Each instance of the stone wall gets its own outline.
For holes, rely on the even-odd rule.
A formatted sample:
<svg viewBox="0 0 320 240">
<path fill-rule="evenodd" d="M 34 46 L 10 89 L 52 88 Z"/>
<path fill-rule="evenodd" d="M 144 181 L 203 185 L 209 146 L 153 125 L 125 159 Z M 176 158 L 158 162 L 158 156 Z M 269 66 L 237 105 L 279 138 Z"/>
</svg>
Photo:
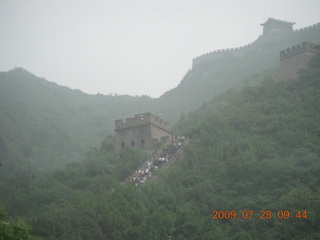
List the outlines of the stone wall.
<svg viewBox="0 0 320 240">
<path fill-rule="evenodd" d="M 318 49 L 315 49 L 313 43 L 304 42 L 303 43 L 281 51 L 280 54 L 280 67 L 278 71 L 274 76 L 274 80 L 279 81 L 281 81 L 289 79 L 294 79 L 298 77 L 298 74 L 300 70 L 306 67 L 311 57 L 316 55 L 319 51 Z"/>
<path fill-rule="evenodd" d="M 287 50 L 282 50 L 280 53 L 280 61 L 284 61 L 286 59 L 291 58 L 299 54 L 303 53 L 307 52 L 305 53 L 317 54 L 318 52 L 318 50 L 314 48 L 314 44 L 306 42 L 301 43 L 303 44 L 299 44 L 296 46 L 294 46 L 290 48 L 285 49 Z"/>
</svg>

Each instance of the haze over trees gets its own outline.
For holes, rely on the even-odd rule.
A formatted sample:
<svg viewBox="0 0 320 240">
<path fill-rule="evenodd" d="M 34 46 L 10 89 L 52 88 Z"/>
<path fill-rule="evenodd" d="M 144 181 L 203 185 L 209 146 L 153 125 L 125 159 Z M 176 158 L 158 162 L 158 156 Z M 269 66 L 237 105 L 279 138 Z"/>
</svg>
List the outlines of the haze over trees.
<svg viewBox="0 0 320 240">
<path fill-rule="evenodd" d="M 4 238 L 16 224 L 21 233 L 15 239 L 117 239 L 167 239 L 169 235 L 174 239 L 320 239 L 319 209 L 320 189 L 320 107 L 320 55 L 316 55 L 308 69 L 301 71 L 299 78 L 276 83 L 264 73 L 269 73 L 270 65 L 259 62 L 259 72 L 250 68 L 244 69 L 250 81 L 243 85 L 242 70 L 235 61 L 230 63 L 230 75 L 219 74 L 229 80 L 239 78 L 232 83 L 238 87 L 223 91 L 228 88 L 215 74 L 221 70 L 211 71 L 209 66 L 204 66 L 187 73 L 180 86 L 158 100 L 144 97 L 90 95 L 58 86 L 41 79 L 22 69 L 16 69 L 0 75 L 0 147 L 2 163 L 0 189 L 0 201 L 8 215 L 0 214 L 0 237 Z M 129 148 L 119 154 L 114 152 L 111 137 L 106 137 L 113 132 L 113 120 L 156 109 L 156 114 L 164 112 L 173 119 L 180 116 L 174 127 L 175 134 L 188 136 L 192 143 L 186 148 L 184 156 L 174 162 L 169 168 L 159 169 L 157 181 L 147 183 L 137 188 L 132 184 L 120 185 L 123 180 L 147 158 L 140 150 Z M 223 217 L 215 219 L 213 211 L 235 211 L 240 217 L 234 219 Z M 240 215 L 246 211 L 255 211 L 252 218 Z M 262 50 L 251 61 L 263 59 Z M 192 99 L 199 104 L 190 107 L 188 98 Z M 16 216 L 24 221 L 11 221 Z M 201 87 L 194 89 L 199 82 Z"/>
<path fill-rule="evenodd" d="M 276 71 L 279 65 L 279 51 L 295 45 L 305 41 L 320 43 L 319 24 L 309 28 L 279 37 L 269 38 L 261 35 L 243 54 L 236 54 L 232 51 L 217 58 L 206 58 L 207 60 L 193 67 L 184 77 L 179 86 L 169 91 L 156 100 L 145 96 L 140 97 L 103 95 L 91 95 L 85 94 L 78 90 L 71 90 L 37 77 L 21 68 L 6 72 L 0 72 L 0 122 L 0 149 L 3 148 L 0 158 L 8 160 L 2 170 L 1 178 L 17 172 L 22 172 L 31 169 L 36 172 L 61 166 L 65 163 L 82 159 L 83 154 L 88 151 L 90 146 L 95 146 L 107 136 L 113 134 L 114 120 L 125 118 L 140 112 L 151 112 L 174 124 L 179 118 L 182 113 L 186 114 L 197 109 L 203 103 L 209 101 L 214 96 L 228 89 L 242 84 L 253 85 L 258 84 L 267 76 Z"/>
<path fill-rule="evenodd" d="M 60 166 L 68 162 L 82 159 L 84 154 L 88 151 L 90 146 L 95 146 L 113 131 L 115 119 L 121 118 L 129 113 L 133 114 L 144 110 L 152 100 L 148 97 L 89 95 L 76 90 L 66 88 L 37 77 L 20 67 L 11 71 L 0 73 L 0 123 L 0 148 L 4 162 L 1 177 L 10 175 L 30 169 L 36 172 Z"/>
<path fill-rule="evenodd" d="M 191 146 L 187 148 L 185 156 L 174 163 L 172 167 L 158 171 L 159 179 L 155 182 L 145 184 L 137 189 L 132 183 L 122 186 L 118 183 L 145 158 L 137 149 L 128 149 L 119 156 L 109 147 L 111 143 L 108 139 L 99 147 L 91 149 L 87 154 L 83 162 L 70 164 L 60 170 L 51 171 L 44 175 L 34 177 L 31 190 L 28 184 L 28 174 L 2 181 L 0 186 L 1 198 L 9 214 L 22 216 L 32 228 L 32 235 L 48 239 L 165 239 L 169 234 L 174 239 L 316 239 L 320 237 L 319 219 L 319 177 L 320 113 L 318 105 L 320 98 L 320 71 L 318 67 L 302 72 L 300 79 L 276 83 L 269 79 L 265 79 L 260 86 L 247 87 L 240 91 L 228 91 L 202 106 L 194 113 L 181 119 L 176 126 L 177 133 L 189 136 L 192 141 Z M 221 211 L 256 211 L 255 219 L 212 219 L 214 210 Z M 277 214 L 279 210 L 292 212 L 293 218 L 279 219 Z M 273 214 L 271 219 L 256 219 L 261 215 L 260 211 L 271 211 Z M 296 216 L 298 211 L 306 211 L 308 217 Z"/>
</svg>

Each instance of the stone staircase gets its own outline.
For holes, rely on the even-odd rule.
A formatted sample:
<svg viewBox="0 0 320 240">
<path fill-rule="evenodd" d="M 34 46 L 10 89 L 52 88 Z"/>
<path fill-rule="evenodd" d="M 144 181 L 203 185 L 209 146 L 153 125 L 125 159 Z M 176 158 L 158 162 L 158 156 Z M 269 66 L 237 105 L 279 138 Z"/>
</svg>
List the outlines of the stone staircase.
<svg viewBox="0 0 320 240">
<path fill-rule="evenodd" d="M 122 185 L 129 183 L 133 183 L 133 180 L 134 176 L 137 180 L 138 171 L 140 170 L 144 170 L 149 168 L 152 176 L 148 176 L 144 182 L 142 183 L 138 182 L 140 183 L 135 182 L 136 186 L 142 185 L 144 183 L 149 182 L 153 182 L 157 180 L 158 176 L 154 174 L 159 168 L 167 168 L 171 166 L 175 161 L 176 159 L 181 158 L 184 154 L 184 148 L 190 143 L 190 139 L 189 138 L 185 138 L 185 139 L 172 155 L 168 159 L 167 161 L 161 162 L 162 163 L 157 162 L 159 158 L 166 154 L 166 150 L 161 148 L 155 150 L 155 152 L 149 156 L 145 162 L 131 173 L 125 180 L 121 182 L 121 186 Z M 148 165 L 148 162 L 152 164 L 151 169 Z"/>
</svg>

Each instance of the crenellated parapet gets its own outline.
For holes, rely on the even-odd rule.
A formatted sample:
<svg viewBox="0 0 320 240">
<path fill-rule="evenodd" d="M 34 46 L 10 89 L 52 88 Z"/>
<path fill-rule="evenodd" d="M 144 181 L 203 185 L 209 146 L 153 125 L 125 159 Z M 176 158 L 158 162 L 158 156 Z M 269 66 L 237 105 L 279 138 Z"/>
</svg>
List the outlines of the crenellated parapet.
<svg viewBox="0 0 320 240">
<path fill-rule="evenodd" d="M 193 61 L 193 67 L 194 67 L 199 64 L 202 60 L 209 59 L 216 59 L 220 58 L 229 54 L 240 54 L 244 53 L 250 49 L 251 49 L 252 46 L 256 44 L 256 41 L 249 44 L 242 46 L 234 48 L 221 49 L 206 53 L 194 58 Z"/>
<path fill-rule="evenodd" d="M 318 53 L 319 50 L 313 47 L 315 46 L 315 45 L 311 43 L 305 42 L 301 43 L 303 44 L 299 44 L 290 48 L 285 49 L 287 50 L 282 50 L 280 53 L 280 61 L 282 61 L 286 59 L 290 58 L 299 54 L 307 52 L 312 53 Z"/>
<path fill-rule="evenodd" d="M 137 114 L 132 118 L 126 118 L 125 121 L 121 119 L 115 121 L 115 130 L 121 130 L 129 128 L 141 126 L 150 124 L 154 126 L 162 129 L 168 132 L 171 132 L 171 126 L 168 122 L 164 120 L 159 117 L 153 115 L 149 112 L 145 113 Z"/>
<path fill-rule="evenodd" d="M 255 41 L 249 44 L 242 46 L 234 48 L 222 49 L 217 50 L 207 53 L 206 53 L 194 58 L 192 64 L 192 68 L 199 66 L 201 63 L 210 60 L 220 59 L 229 55 L 238 56 L 236 55 L 241 55 L 249 53 L 253 48 L 254 50 L 254 46 L 258 44 L 265 39 L 270 38 L 270 36 L 266 35 L 267 36 L 262 35 Z M 320 31 L 320 23 L 318 23 L 307 27 L 295 30 L 290 34 L 303 34 L 309 32 L 307 31 L 311 32 Z"/>
<path fill-rule="evenodd" d="M 306 27 L 294 30 L 295 33 L 300 33 L 306 31 L 304 32 L 311 31 L 315 31 L 320 30 L 320 22 L 318 23 L 317 23 L 313 25 Z"/>
</svg>

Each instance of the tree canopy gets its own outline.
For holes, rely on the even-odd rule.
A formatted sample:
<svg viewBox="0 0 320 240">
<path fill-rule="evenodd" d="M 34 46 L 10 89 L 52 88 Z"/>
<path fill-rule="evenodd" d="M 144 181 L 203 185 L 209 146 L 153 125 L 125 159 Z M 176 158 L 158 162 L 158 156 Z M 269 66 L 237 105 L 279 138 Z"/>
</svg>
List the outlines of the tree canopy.
<svg viewBox="0 0 320 240">
<path fill-rule="evenodd" d="M 130 183 L 124 185 L 120 184 L 130 173 L 145 161 L 146 156 L 138 150 L 129 148 L 119 154 L 113 151 L 111 138 L 107 138 L 100 147 L 92 148 L 85 156 L 83 161 L 68 164 L 60 169 L 33 176 L 31 184 L 29 172 L 0 182 L 0 199 L 10 216 L 20 216 L 31 228 L 31 234 L 43 239 L 116 239 L 167 239 L 169 235 L 174 240 L 226 239 L 319 239 L 320 235 L 319 209 L 320 189 L 320 107 L 320 72 L 317 63 L 312 63 L 310 69 L 302 71 L 299 79 L 275 83 L 272 79 L 266 79 L 258 86 L 249 86 L 242 89 L 228 91 L 215 97 L 195 111 L 181 117 L 174 130 L 176 134 L 188 136 L 191 142 L 184 150 L 184 155 L 167 168 L 160 169 L 156 173 L 158 179 L 138 187 Z M 235 211 L 237 218 L 231 218 Z"/>
</svg>

